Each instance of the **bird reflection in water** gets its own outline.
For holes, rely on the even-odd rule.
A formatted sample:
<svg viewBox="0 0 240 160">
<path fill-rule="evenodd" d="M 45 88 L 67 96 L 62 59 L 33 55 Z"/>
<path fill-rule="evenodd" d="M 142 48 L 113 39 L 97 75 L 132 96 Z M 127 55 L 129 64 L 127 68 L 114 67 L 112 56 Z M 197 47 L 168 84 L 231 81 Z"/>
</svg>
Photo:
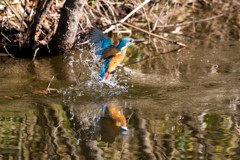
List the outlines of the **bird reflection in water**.
<svg viewBox="0 0 240 160">
<path fill-rule="evenodd" d="M 101 135 L 101 140 L 107 142 L 111 143 L 114 142 L 115 138 L 115 137 L 119 135 L 119 131 L 122 136 L 130 136 L 131 134 L 131 129 L 127 127 L 127 122 L 125 117 L 121 110 L 121 106 L 115 101 L 110 101 L 112 102 L 103 103 L 102 106 L 102 115 L 100 119 L 98 120 L 99 130 L 99 131 Z"/>
</svg>

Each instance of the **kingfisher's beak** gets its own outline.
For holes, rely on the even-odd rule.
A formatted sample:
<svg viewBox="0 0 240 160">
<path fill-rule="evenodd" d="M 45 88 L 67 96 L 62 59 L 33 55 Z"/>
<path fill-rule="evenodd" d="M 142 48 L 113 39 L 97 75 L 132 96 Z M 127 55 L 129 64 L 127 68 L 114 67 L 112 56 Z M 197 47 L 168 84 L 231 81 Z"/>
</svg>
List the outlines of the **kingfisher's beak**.
<svg viewBox="0 0 240 160">
<path fill-rule="evenodd" d="M 134 38 L 133 43 L 136 43 L 145 42 L 145 40 L 139 39 L 135 39 Z"/>
</svg>

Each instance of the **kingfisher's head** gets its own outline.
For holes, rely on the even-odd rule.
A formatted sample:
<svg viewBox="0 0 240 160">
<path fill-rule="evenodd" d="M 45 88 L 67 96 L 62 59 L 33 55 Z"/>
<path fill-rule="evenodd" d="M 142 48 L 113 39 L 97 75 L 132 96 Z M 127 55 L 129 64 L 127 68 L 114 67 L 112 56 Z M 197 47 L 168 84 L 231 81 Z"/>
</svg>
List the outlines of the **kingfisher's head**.
<svg viewBox="0 0 240 160">
<path fill-rule="evenodd" d="M 127 48 L 133 44 L 134 43 L 144 42 L 146 40 L 137 39 L 127 38 L 123 38 L 117 47 L 118 49 L 122 50 Z"/>
</svg>

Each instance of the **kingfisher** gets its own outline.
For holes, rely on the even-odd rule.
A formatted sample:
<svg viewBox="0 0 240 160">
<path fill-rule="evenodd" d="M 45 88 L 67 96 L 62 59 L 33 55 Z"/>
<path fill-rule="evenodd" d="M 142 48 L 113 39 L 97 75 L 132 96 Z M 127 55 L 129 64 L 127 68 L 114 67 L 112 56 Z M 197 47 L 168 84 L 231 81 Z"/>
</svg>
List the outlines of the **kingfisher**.
<svg viewBox="0 0 240 160">
<path fill-rule="evenodd" d="M 97 28 L 92 28 L 90 31 L 90 42 L 92 45 L 94 49 L 96 55 L 100 60 L 104 60 L 101 70 L 100 77 L 100 81 L 104 79 L 108 79 L 109 74 L 114 71 L 117 67 L 124 59 L 126 55 L 126 51 L 128 47 L 135 43 L 144 42 L 145 40 L 140 39 L 124 38 L 121 40 L 117 47 L 114 46 L 111 40 L 108 36 L 104 35 L 102 31 Z"/>
<path fill-rule="evenodd" d="M 121 106 L 116 102 L 115 101 L 112 101 L 102 104 L 102 108 L 103 114 L 104 117 L 108 117 L 115 121 L 115 125 L 119 127 L 120 127 L 120 131 L 121 135 L 126 136 L 130 134 L 131 133 L 131 129 L 127 127 L 127 123 L 126 119 L 124 115 L 120 110 L 121 110 Z"/>
</svg>

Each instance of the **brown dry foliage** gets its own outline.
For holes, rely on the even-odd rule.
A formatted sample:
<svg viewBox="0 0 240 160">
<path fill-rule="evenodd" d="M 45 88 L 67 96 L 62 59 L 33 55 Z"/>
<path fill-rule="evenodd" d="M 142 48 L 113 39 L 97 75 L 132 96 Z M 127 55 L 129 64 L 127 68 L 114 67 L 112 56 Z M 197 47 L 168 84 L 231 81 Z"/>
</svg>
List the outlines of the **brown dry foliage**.
<svg viewBox="0 0 240 160">
<path fill-rule="evenodd" d="M 206 38 L 210 38 L 214 37 L 226 40 L 232 40 L 230 39 L 240 40 L 240 35 L 239 31 L 240 25 L 240 16 L 239 11 L 240 3 L 235 0 L 200 0 L 189 0 L 185 1 L 181 0 L 161 1 L 153 0 L 146 5 L 129 18 L 127 22 L 136 26 L 147 29 L 151 32 L 159 33 L 167 33 L 181 35 L 195 38 L 200 36 Z M 2 44 L 13 44 L 21 46 L 29 41 L 28 30 L 32 23 L 33 17 L 36 11 L 37 1 L 23 0 L 9 0 L 11 1 L 5 0 L 0 3 L 0 5 L 1 41 Z M 100 28 L 107 27 L 110 25 L 115 23 L 123 18 L 144 1 L 137 0 L 123 1 L 101 0 L 93 0 L 87 2 L 84 7 L 82 16 L 79 23 L 79 33 L 85 33 L 91 26 L 96 26 Z M 40 26 L 36 33 L 35 40 L 38 44 L 46 45 L 50 41 L 56 30 L 60 14 L 60 10 L 63 5 L 64 1 L 55 1 L 45 17 L 42 21 Z M 179 26 L 173 26 L 173 24 L 177 25 Z"/>
</svg>

